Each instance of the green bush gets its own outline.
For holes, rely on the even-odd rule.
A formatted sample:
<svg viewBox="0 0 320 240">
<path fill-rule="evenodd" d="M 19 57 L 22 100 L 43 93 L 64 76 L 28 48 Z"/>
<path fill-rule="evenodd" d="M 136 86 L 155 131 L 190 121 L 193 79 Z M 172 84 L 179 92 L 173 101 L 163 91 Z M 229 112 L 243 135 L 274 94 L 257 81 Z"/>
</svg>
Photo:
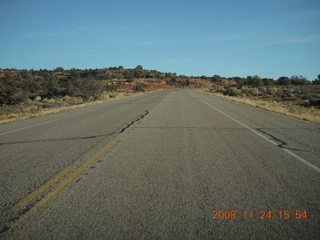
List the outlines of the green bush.
<svg viewBox="0 0 320 240">
<path fill-rule="evenodd" d="M 287 77 L 283 76 L 284 77 L 281 77 L 275 82 L 279 85 L 290 85 L 291 84 L 291 80 Z"/>
<path fill-rule="evenodd" d="M 241 94 L 241 90 L 235 87 L 231 87 L 227 89 L 225 93 L 226 94 L 232 96 L 240 96 Z"/>
<path fill-rule="evenodd" d="M 272 96 L 276 94 L 278 92 L 278 88 L 276 87 L 268 87 L 267 90 L 267 94 L 272 95 Z"/>
<path fill-rule="evenodd" d="M 311 83 L 306 79 L 306 78 L 301 75 L 299 76 L 295 75 L 291 77 L 290 80 L 293 85 L 307 85 Z"/>
<path fill-rule="evenodd" d="M 242 87 L 240 91 L 241 91 L 241 95 L 244 96 L 256 96 L 260 94 L 260 90 L 258 88 Z"/>
<path fill-rule="evenodd" d="M 258 88 L 250 88 L 249 90 L 249 94 L 252 96 L 256 96 L 260 94 L 258 93 L 260 93 Z"/>
<path fill-rule="evenodd" d="M 260 77 L 255 75 L 256 76 L 251 77 L 253 76 L 249 76 L 247 77 L 248 85 L 254 87 L 260 87 L 264 86 L 264 82 L 262 81 Z"/>
<path fill-rule="evenodd" d="M 109 92 L 109 97 L 112 98 L 118 97 L 116 96 L 119 95 L 115 92 L 111 92 L 110 94 Z"/>
</svg>

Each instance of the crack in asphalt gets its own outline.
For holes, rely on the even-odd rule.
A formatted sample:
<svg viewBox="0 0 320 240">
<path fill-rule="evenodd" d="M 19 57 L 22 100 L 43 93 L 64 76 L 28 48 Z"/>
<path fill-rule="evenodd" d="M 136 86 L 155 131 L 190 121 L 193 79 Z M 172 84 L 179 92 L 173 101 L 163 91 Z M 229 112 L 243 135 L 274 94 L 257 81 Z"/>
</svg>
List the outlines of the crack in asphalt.
<svg viewBox="0 0 320 240">
<path fill-rule="evenodd" d="M 287 143 L 284 141 L 280 139 L 265 131 L 264 131 L 260 128 L 256 128 L 255 130 L 259 131 L 261 133 L 270 137 L 270 140 L 274 141 L 278 147 L 290 150 L 292 150 L 306 152 L 306 151 L 302 149 L 292 148 L 287 147 L 288 143 Z"/>
<path fill-rule="evenodd" d="M 21 144 L 28 143 L 47 142 L 56 142 L 63 141 L 82 140 L 93 139 L 102 137 L 111 136 L 115 134 L 118 134 L 123 132 L 133 124 L 139 121 L 147 115 L 149 114 L 149 111 L 148 110 L 144 110 L 146 111 L 136 119 L 129 123 L 124 127 L 117 131 L 107 134 L 96 135 L 90 136 L 78 137 L 64 138 L 60 138 L 42 139 L 30 140 L 22 141 L 4 142 L 0 142 L 0 146 L 2 145 L 6 145 Z"/>
<path fill-rule="evenodd" d="M 31 209 L 37 203 L 47 194 L 45 193 L 38 196 L 22 209 L 17 212 L 12 212 L 7 209 L 5 209 L 1 212 L 1 216 L 2 220 L 0 222 L 0 238 L 1 238 L 7 233 L 11 231 L 12 231 L 11 223 L 18 219 Z M 145 112 L 137 118 L 129 123 L 119 130 L 115 132 L 110 134 L 93 136 L 85 137 L 71 138 L 51 139 L 47 139 L 47 141 L 53 141 L 70 140 L 85 139 L 89 139 L 106 136 L 123 133 L 127 129 L 134 124 L 142 119 L 149 114 L 149 110 L 145 110 Z M 32 142 L 45 141 L 43 140 L 33 140 L 29 141 L 24 141 L 14 142 L 0 143 L 0 145 L 9 144 L 25 143 Z M 81 177 L 74 182 L 78 183 L 77 182 L 81 181 L 82 177 Z M 45 191 L 47 192 L 51 189 L 49 189 Z"/>
<path fill-rule="evenodd" d="M 45 142 L 52 142 L 76 140 L 82 140 L 93 139 L 102 137 L 111 136 L 117 133 L 118 132 L 114 132 L 109 134 L 105 134 L 90 136 L 79 137 L 67 138 L 57 138 L 45 139 L 29 140 L 23 141 L 5 142 L 0 142 L 0 147 L 1 145 L 18 144 L 30 143 Z"/>
<path fill-rule="evenodd" d="M 148 110 L 144 110 L 146 111 L 135 120 L 129 123 L 118 132 L 121 133 L 123 132 L 130 127 L 130 126 L 139 121 L 149 114 L 149 111 Z"/>
</svg>

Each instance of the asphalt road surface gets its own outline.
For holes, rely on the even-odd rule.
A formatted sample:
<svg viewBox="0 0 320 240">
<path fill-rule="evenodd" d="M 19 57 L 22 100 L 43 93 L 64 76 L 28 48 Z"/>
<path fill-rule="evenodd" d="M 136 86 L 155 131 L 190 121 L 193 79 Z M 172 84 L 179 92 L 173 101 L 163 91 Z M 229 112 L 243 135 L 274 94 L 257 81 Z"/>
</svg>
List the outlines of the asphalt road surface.
<svg viewBox="0 0 320 240">
<path fill-rule="evenodd" d="M 319 125 L 212 96 L 206 95 L 197 90 L 184 89 L 160 91 L 135 97 L 8 124 L 0 125 L 1 236 L 5 239 L 320 239 L 320 129 Z"/>
</svg>

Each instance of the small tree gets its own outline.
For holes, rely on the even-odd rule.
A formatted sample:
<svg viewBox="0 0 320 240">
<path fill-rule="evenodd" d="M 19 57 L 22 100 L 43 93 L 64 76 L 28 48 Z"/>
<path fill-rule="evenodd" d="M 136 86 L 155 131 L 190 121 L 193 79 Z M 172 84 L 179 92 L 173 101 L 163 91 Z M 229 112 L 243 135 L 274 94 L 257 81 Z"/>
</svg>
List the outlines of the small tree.
<svg viewBox="0 0 320 240">
<path fill-rule="evenodd" d="M 100 82 L 88 79 L 84 79 L 80 82 L 78 91 L 79 91 L 77 95 L 83 99 L 85 101 L 89 100 L 90 98 L 91 97 L 96 98 L 107 88 Z"/>
<path fill-rule="evenodd" d="M 317 80 L 316 78 L 313 82 L 312 80 L 312 84 L 320 84 L 320 74 L 319 74 Z"/>
<path fill-rule="evenodd" d="M 73 96 L 75 93 L 74 86 L 72 80 L 68 79 L 66 82 L 66 89 L 65 94 L 69 96 Z"/>
<path fill-rule="evenodd" d="M 265 86 L 275 85 L 273 84 L 275 84 L 275 80 L 271 78 L 263 78 L 262 80 Z"/>
<path fill-rule="evenodd" d="M 283 76 L 281 77 L 276 81 L 278 85 L 290 85 L 291 83 L 290 79 L 287 77 Z"/>
<path fill-rule="evenodd" d="M 59 83 L 58 82 L 56 78 L 54 77 L 49 77 L 49 79 L 47 79 L 48 83 L 47 81 L 47 86 L 46 93 L 47 97 L 51 98 L 59 95 L 60 89 Z"/>
<path fill-rule="evenodd" d="M 252 86 L 253 87 L 261 87 L 265 84 L 263 82 L 259 76 L 256 75 L 252 77 L 250 76 L 248 76 L 248 85 Z"/>
<path fill-rule="evenodd" d="M 58 67 L 53 71 L 60 72 L 64 71 L 64 68 L 62 67 Z"/>
<path fill-rule="evenodd" d="M 11 105 L 20 103 L 24 101 L 28 98 L 28 93 L 24 91 L 20 87 L 16 86 L 18 85 L 14 77 L 2 77 L 4 78 L 0 78 L 0 105 L 7 104 Z"/>
<path fill-rule="evenodd" d="M 217 75 L 214 75 L 211 80 L 213 81 L 211 82 L 218 82 L 222 79 L 221 76 Z"/>
<path fill-rule="evenodd" d="M 142 65 L 137 65 L 135 69 L 139 70 L 143 70 L 143 69 Z"/>
<path fill-rule="evenodd" d="M 305 85 L 309 84 L 309 82 L 306 78 L 301 75 L 299 76 L 295 75 L 291 77 L 290 80 L 293 85 Z"/>
</svg>

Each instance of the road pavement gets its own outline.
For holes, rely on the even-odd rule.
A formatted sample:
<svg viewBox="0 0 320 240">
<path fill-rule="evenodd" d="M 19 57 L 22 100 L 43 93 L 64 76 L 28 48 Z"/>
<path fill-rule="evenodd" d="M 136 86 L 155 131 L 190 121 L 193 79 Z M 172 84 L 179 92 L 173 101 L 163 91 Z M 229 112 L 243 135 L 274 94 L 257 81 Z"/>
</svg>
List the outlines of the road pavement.
<svg viewBox="0 0 320 240">
<path fill-rule="evenodd" d="M 319 239 L 320 235 L 320 133 L 319 125 L 202 93 L 198 90 L 182 89 L 161 91 L 140 96 L 8 124 L 0 126 L 1 194 L 2 237 L 10 239 L 302 239 Z"/>
</svg>

